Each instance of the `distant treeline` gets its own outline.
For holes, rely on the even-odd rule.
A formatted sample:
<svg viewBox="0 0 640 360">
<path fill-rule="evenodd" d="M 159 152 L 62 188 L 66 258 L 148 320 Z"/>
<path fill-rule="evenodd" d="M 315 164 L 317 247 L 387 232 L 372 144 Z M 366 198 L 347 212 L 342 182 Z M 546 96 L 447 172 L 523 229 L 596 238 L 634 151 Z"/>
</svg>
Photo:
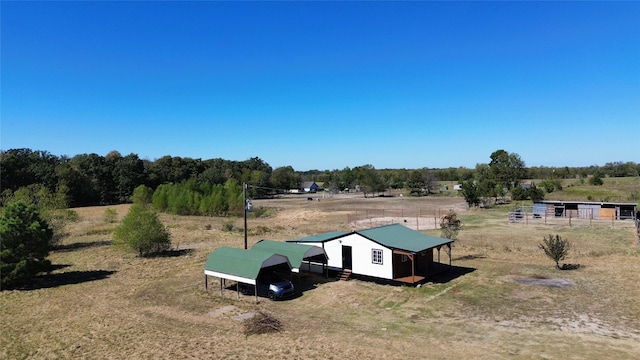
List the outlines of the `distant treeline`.
<svg viewBox="0 0 640 360">
<path fill-rule="evenodd" d="M 190 193 L 178 196 L 191 202 L 188 207 L 192 209 L 197 205 L 198 212 L 204 214 L 222 214 L 238 206 L 238 192 L 243 182 L 251 185 L 248 189 L 250 197 L 268 196 L 288 189 L 298 189 L 303 181 L 315 181 L 326 189 L 341 190 L 358 186 L 366 193 L 382 192 L 389 188 L 398 189 L 402 188 L 429 192 L 434 189 L 436 180 L 461 182 L 473 179 L 486 164 L 478 164 L 475 169 L 461 167 L 441 169 L 376 169 L 369 164 L 345 169 L 298 171 L 289 166 L 274 169 L 258 157 L 242 161 L 234 161 L 217 158 L 207 160 L 167 156 L 152 161 L 139 158 L 136 154 L 122 155 L 115 150 L 104 156 L 93 154 L 82 154 L 71 157 L 54 155 L 46 151 L 26 149 L 11 149 L 6 151 L 0 151 L 0 185 L 3 203 L 22 188 L 31 189 L 32 194 L 44 189 L 65 199 L 69 207 L 129 203 L 134 189 L 142 184 L 154 191 L 154 207 L 177 213 L 181 212 L 180 207 L 167 210 L 162 203 L 162 195 L 190 188 Z M 605 177 L 637 176 L 640 172 L 640 164 L 629 162 L 611 162 L 603 166 L 575 167 L 525 167 L 526 178 L 543 179 L 582 178 L 596 174 Z M 168 184 L 184 184 L 178 188 Z"/>
</svg>

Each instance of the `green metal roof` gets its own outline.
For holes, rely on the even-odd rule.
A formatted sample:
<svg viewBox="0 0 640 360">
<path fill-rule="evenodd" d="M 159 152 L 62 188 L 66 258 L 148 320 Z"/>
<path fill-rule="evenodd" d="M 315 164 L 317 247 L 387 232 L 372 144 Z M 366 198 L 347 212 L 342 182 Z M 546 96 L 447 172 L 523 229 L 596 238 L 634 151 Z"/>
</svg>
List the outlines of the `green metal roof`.
<svg viewBox="0 0 640 360">
<path fill-rule="evenodd" d="M 228 247 L 221 247 L 210 253 L 205 264 L 205 270 L 236 276 L 249 279 L 256 279 L 259 273 L 261 268 L 281 264 L 287 264 L 291 269 L 291 265 L 286 256 L 273 253 L 275 252 L 255 249 L 248 250 Z"/>
<path fill-rule="evenodd" d="M 305 237 L 287 241 L 289 242 L 323 242 L 337 238 L 349 234 L 349 232 L 339 231 L 333 231 L 335 232 L 330 232 L 319 234 L 314 235 L 306 237 Z"/>
<path fill-rule="evenodd" d="M 262 240 L 252 246 L 251 250 L 257 249 L 258 250 L 269 251 L 269 252 L 286 256 L 291 264 L 293 268 L 300 268 L 301 265 L 304 259 L 320 255 L 326 257 L 324 249 L 316 246 L 269 240 Z"/>
<path fill-rule="evenodd" d="M 413 230 L 401 224 L 392 224 L 353 232 L 361 235 L 369 239 L 392 249 L 406 250 L 412 252 L 417 252 L 454 242 L 449 239 L 427 235 L 415 230 Z M 289 242 L 307 243 L 326 242 L 351 234 L 351 232 L 346 232 L 334 231 L 310 236 L 288 241 Z"/>
<path fill-rule="evenodd" d="M 401 224 L 392 224 L 379 227 L 356 231 L 356 233 L 390 248 L 417 252 L 428 249 L 433 248 L 453 242 L 453 240 L 427 235 L 415 230 L 413 230 Z"/>
</svg>

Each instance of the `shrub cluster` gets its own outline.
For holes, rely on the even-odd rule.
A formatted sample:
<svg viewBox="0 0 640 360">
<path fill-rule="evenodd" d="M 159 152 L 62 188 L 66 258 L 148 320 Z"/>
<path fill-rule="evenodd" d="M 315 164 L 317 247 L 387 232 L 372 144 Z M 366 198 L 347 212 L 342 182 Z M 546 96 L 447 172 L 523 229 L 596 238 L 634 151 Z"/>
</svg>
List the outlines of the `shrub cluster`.
<svg viewBox="0 0 640 360">
<path fill-rule="evenodd" d="M 224 185 L 218 184 L 214 185 L 207 183 L 198 185 L 194 179 L 177 184 L 168 184 L 160 185 L 153 194 L 152 200 L 153 208 L 158 211 L 166 212 L 181 215 L 190 215 L 223 216 L 230 214 L 240 214 L 243 210 L 243 197 L 242 186 L 234 180 L 228 180 Z"/>
<path fill-rule="evenodd" d="M 114 245 L 127 247 L 137 252 L 142 257 L 160 253 L 169 249 L 171 244 L 170 239 L 170 235 L 155 213 L 151 211 L 141 204 L 133 204 L 121 223 L 115 230 L 113 237 Z"/>
</svg>

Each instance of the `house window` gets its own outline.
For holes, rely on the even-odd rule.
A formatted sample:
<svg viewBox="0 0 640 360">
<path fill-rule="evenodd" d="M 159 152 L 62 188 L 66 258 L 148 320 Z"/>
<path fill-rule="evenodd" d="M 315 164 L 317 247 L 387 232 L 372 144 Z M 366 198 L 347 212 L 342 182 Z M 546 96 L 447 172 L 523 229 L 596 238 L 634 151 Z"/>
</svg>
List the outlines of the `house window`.
<svg viewBox="0 0 640 360">
<path fill-rule="evenodd" d="M 372 249 L 372 263 L 375 264 L 383 264 L 383 251 L 380 249 Z"/>
</svg>

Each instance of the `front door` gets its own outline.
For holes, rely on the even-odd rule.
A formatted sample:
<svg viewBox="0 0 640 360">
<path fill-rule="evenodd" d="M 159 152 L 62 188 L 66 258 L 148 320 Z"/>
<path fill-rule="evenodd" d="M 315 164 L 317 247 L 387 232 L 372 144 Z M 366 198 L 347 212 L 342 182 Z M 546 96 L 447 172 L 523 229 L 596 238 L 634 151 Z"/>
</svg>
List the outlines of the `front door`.
<svg viewBox="0 0 640 360">
<path fill-rule="evenodd" d="M 345 269 L 352 269 L 352 247 L 343 245 L 342 248 L 342 268 Z"/>
</svg>

